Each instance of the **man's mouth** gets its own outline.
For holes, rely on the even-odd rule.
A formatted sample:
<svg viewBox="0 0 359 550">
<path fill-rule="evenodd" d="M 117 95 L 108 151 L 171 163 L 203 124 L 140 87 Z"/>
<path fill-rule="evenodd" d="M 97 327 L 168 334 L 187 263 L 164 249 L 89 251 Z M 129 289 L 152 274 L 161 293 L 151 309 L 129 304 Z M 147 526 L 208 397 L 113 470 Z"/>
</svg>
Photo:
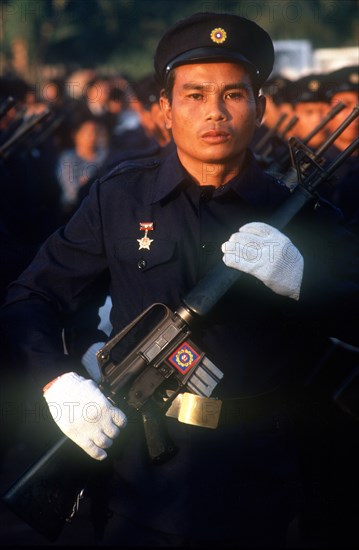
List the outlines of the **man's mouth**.
<svg viewBox="0 0 359 550">
<path fill-rule="evenodd" d="M 209 143 L 217 144 L 227 142 L 230 138 L 231 137 L 230 133 L 229 133 L 225 131 L 215 130 L 211 130 L 206 132 L 201 135 L 201 139 Z"/>
</svg>

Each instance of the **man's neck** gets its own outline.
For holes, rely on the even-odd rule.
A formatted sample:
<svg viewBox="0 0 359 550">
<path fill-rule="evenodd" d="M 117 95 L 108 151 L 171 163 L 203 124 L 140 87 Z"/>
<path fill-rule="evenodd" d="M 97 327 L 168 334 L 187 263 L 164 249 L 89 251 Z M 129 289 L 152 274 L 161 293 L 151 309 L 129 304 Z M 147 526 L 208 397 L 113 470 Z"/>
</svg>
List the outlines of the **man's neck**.
<svg viewBox="0 0 359 550">
<path fill-rule="evenodd" d="M 178 151 L 178 156 L 180 161 L 186 170 L 196 182 L 199 186 L 213 186 L 217 188 L 223 186 L 240 173 L 244 163 L 245 154 L 242 158 L 237 158 L 225 163 L 205 162 L 190 162 L 186 159 L 183 159 L 180 151 Z"/>
</svg>

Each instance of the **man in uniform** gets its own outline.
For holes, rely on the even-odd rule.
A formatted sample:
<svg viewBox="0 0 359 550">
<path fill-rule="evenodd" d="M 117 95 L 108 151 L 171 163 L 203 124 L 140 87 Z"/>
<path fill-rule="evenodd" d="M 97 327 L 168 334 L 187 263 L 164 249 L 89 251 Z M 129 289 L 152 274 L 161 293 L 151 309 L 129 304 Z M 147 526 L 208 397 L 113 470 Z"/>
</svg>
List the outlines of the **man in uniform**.
<svg viewBox="0 0 359 550">
<path fill-rule="evenodd" d="M 287 99 L 293 104 L 293 113 L 299 118 L 293 129 L 291 134 L 302 140 L 306 139 L 310 132 L 314 130 L 322 121 L 329 109 L 328 102 L 325 93 L 325 77 L 321 74 L 309 74 L 289 83 L 286 89 Z M 314 150 L 318 148 L 328 135 L 328 128 L 325 126 L 316 133 L 306 144 Z"/>
<path fill-rule="evenodd" d="M 355 151 L 351 157 L 336 171 L 335 178 L 324 186 L 323 195 L 341 209 L 346 221 L 350 224 L 351 230 L 359 233 L 359 187 L 357 183 L 359 170 L 359 160 L 358 151 Z M 359 104 L 359 72 L 357 66 L 346 66 L 325 75 L 325 86 L 327 101 L 333 106 L 340 102 L 344 104 L 344 108 L 328 123 L 329 132 L 334 132 Z M 357 117 L 339 136 L 326 154 L 328 162 L 334 159 L 359 136 L 359 117 Z"/>
<path fill-rule="evenodd" d="M 353 323 L 358 307 L 358 276 L 357 247 L 351 235 L 338 226 L 334 209 L 310 204 L 281 232 L 270 224 L 272 214 L 290 195 L 283 185 L 260 170 L 249 148 L 255 128 L 260 124 L 266 104 L 258 90 L 272 72 L 274 53 L 271 37 L 256 23 L 236 15 L 201 12 L 177 23 L 164 34 L 155 53 L 155 70 L 162 87 L 161 104 L 166 126 L 171 131 L 177 150 L 163 159 L 147 159 L 123 163 L 91 187 L 90 193 L 68 224 L 49 239 L 29 268 L 11 286 L 2 313 L 3 333 L 14 360 L 29 366 L 49 406 L 55 402 L 62 412 L 53 418 L 62 431 L 96 460 L 110 460 L 106 451 L 113 443 L 115 475 L 112 486 L 114 515 L 103 538 L 104 543 L 129 546 L 284 547 L 288 524 L 297 515 L 300 498 L 300 478 L 290 422 L 282 405 L 289 402 L 289 389 L 304 378 L 327 347 L 327 335 L 335 335 L 352 343 L 359 337 Z M 95 281 L 107 272 L 112 303 L 111 322 L 115 334 L 155 301 L 174 309 L 208 271 L 222 261 L 231 269 L 239 270 L 242 276 L 202 320 L 192 336 L 224 374 L 212 397 L 222 399 L 222 412 L 217 429 L 182 423 L 172 416 L 165 419 L 168 431 L 178 451 L 171 459 L 159 465 L 149 460 L 140 423 L 127 422 L 122 411 L 114 407 L 70 355 L 63 354 L 63 329 L 69 317 L 88 302 Z M 88 403 L 95 403 L 102 414 L 90 422 L 80 413 Z M 67 402 L 76 402 L 74 419 L 67 416 Z"/>
</svg>

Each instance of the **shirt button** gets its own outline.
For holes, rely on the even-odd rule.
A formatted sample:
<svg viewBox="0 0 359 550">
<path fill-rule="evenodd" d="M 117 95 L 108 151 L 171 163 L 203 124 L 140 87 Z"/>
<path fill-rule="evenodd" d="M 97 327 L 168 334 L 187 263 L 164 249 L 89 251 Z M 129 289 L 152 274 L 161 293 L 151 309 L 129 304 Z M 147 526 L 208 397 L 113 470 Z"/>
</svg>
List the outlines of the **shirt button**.
<svg viewBox="0 0 359 550">
<path fill-rule="evenodd" d="M 214 253 L 215 251 L 215 247 L 214 243 L 207 242 L 202 244 L 202 249 L 205 254 L 210 255 Z"/>
<path fill-rule="evenodd" d="M 138 261 L 137 265 L 140 270 L 143 270 L 147 265 L 147 261 L 143 259 L 142 259 Z"/>
</svg>

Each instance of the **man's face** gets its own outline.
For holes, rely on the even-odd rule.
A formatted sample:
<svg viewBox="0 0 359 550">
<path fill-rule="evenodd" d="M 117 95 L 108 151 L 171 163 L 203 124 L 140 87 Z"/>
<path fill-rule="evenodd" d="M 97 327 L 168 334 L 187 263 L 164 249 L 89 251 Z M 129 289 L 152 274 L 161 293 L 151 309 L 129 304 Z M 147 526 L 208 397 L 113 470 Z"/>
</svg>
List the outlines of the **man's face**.
<svg viewBox="0 0 359 550">
<path fill-rule="evenodd" d="M 305 102 L 301 103 L 298 103 L 295 108 L 295 113 L 299 119 L 293 129 L 293 134 L 301 140 L 307 137 L 307 136 L 324 118 L 328 111 L 328 105 L 321 102 Z M 318 148 L 326 138 L 328 134 L 327 126 L 324 126 L 324 128 L 315 134 L 315 136 L 309 141 L 307 145 L 312 148 Z"/>
<path fill-rule="evenodd" d="M 238 166 L 244 156 L 245 150 L 251 141 L 256 124 L 259 125 L 263 114 L 265 102 L 264 98 L 256 101 L 253 91 L 249 74 L 242 66 L 228 62 L 218 63 L 191 64 L 181 66 L 175 69 L 175 77 L 171 104 L 167 98 L 161 98 L 161 105 L 165 119 L 166 127 L 171 130 L 182 164 L 191 172 L 192 167 L 198 170 L 201 163 Z"/>
</svg>

